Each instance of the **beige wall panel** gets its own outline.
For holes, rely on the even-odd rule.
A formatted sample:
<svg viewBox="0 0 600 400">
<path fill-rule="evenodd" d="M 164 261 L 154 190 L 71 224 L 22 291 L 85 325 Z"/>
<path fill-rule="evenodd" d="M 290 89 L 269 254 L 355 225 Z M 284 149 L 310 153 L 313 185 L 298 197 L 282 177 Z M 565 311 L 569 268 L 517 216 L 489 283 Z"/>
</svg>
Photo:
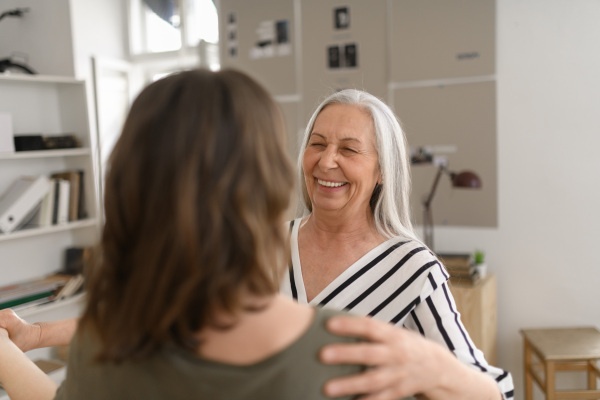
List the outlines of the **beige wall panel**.
<svg viewBox="0 0 600 400">
<path fill-rule="evenodd" d="M 281 110 L 286 124 L 287 144 L 288 155 L 289 155 L 294 163 L 297 161 L 300 146 L 301 134 L 298 120 L 299 104 L 297 101 L 277 101 L 278 104 Z"/>
<path fill-rule="evenodd" d="M 495 82 L 485 82 L 398 89 L 394 91 L 394 107 L 406 132 L 410 147 L 430 146 L 441 151 L 437 155 L 447 155 L 449 170 L 454 171 L 471 170 L 477 173 L 481 179 L 483 187 L 479 190 L 459 189 L 451 188 L 450 180 L 445 176 L 440 180 L 432 205 L 434 225 L 443 225 L 490 227 L 497 227 L 497 177 L 496 122 L 496 93 Z M 423 218 L 423 209 L 422 202 L 429 192 L 433 183 L 437 167 L 430 165 L 414 165 L 412 169 L 413 185 L 411 204 L 415 223 L 422 224 Z"/>
<path fill-rule="evenodd" d="M 495 73 L 495 0 L 390 0 L 392 22 L 390 27 L 391 43 L 390 66 L 391 82 L 462 77 L 478 75 L 489 75 Z"/>
<path fill-rule="evenodd" d="M 288 156 L 289 155 L 294 166 L 296 165 L 299 151 L 299 145 L 302 133 L 298 124 L 299 106 L 299 102 L 286 99 L 281 99 L 275 98 L 282 112 L 286 124 L 287 142 L 286 144 Z M 296 215 L 298 197 L 295 192 L 291 195 L 289 207 L 286 213 L 286 218 L 292 220 Z"/>
<path fill-rule="evenodd" d="M 383 99 L 386 97 L 387 71 L 386 0 L 301 0 L 302 33 L 302 87 L 304 110 L 306 121 L 318 103 L 322 98 L 336 90 L 347 88 L 356 88 L 365 90 Z M 332 47 L 339 47 L 341 55 L 340 67 L 330 67 L 330 58 L 327 50 Z M 355 60 L 348 57 L 351 66 L 346 66 L 345 48 L 356 44 Z M 336 30 L 336 10 L 340 13 L 345 7 L 349 13 L 338 20 L 338 27 Z M 357 61 L 354 67 L 352 61 Z"/>
<path fill-rule="evenodd" d="M 222 68 L 233 67 L 242 70 L 251 75 L 267 88 L 272 95 L 287 95 L 297 93 L 296 76 L 296 47 L 294 12 L 293 0 L 219 0 L 220 60 Z"/>
</svg>

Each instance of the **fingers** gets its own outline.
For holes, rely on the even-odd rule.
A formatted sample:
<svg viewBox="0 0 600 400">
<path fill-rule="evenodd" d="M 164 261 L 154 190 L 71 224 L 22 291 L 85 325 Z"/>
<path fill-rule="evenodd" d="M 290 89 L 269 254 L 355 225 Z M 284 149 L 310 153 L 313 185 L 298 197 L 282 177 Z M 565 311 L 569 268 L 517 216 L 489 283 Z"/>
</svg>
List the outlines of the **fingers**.
<svg viewBox="0 0 600 400">
<path fill-rule="evenodd" d="M 393 335 L 395 330 L 393 325 L 367 317 L 342 316 L 338 316 L 329 319 L 327 323 L 327 328 L 331 333 L 342 336 L 348 336 L 361 338 L 376 342 L 380 342 L 383 341 L 391 335 Z"/>
<path fill-rule="evenodd" d="M 389 363 L 389 350 L 386 346 L 363 342 L 348 344 L 331 344 L 322 348 L 320 352 L 320 360 L 326 364 L 357 364 L 371 366 L 380 365 Z"/>
<path fill-rule="evenodd" d="M 361 374 L 333 379 L 327 382 L 324 387 L 325 394 L 330 397 L 335 397 L 351 395 L 361 395 L 360 400 L 395 400 L 412 395 L 414 389 L 406 379 L 399 379 L 398 375 L 390 368 L 378 368 L 365 371 Z"/>
<path fill-rule="evenodd" d="M 351 375 L 330 380 L 325 384 L 324 389 L 325 394 L 330 397 L 336 397 L 357 394 L 376 392 L 389 385 L 389 374 L 382 373 L 380 370 L 368 370 L 360 374 Z"/>
</svg>

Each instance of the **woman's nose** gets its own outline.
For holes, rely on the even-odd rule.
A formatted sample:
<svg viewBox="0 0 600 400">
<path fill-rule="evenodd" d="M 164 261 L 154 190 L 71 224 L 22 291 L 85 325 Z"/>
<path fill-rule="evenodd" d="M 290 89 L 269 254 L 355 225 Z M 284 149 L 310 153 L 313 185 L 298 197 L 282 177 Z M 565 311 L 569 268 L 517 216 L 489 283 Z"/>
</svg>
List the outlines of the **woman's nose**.
<svg viewBox="0 0 600 400">
<path fill-rule="evenodd" d="M 319 161 L 319 166 L 324 169 L 329 169 L 336 168 L 337 166 L 337 153 L 336 149 L 331 146 L 328 146 L 324 152 L 323 152 Z"/>
</svg>

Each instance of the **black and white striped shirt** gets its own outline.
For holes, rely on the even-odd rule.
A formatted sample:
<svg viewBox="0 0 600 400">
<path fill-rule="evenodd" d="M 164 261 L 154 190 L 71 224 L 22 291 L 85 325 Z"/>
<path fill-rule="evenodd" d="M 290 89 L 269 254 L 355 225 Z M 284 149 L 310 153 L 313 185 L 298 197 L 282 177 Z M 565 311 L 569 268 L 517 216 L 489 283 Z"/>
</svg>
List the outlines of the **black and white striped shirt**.
<svg viewBox="0 0 600 400">
<path fill-rule="evenodd" d="M 419 332 L 424 336 L 448 347 L 462 362 L 486 373 L 496 380 L 505 399 L 514 398 L 514 386 L 511 375 L 506 371 L 488 364 L 483 354 L 473 343 L 462 323 L 453 298 L 447 285 L 448 275 L 445 269 L 435 256 L 426 248 L 416 241 L 399 238 L 391 238 L 370 251 L 355 263 L 349 267 L 312 300 L 308 304 L 342 310 L 350 310 L 355 314 L 368 315 Z M 301 303 L 308 303 L 302 275 L 298 245 L 298 234 L 301 218 L 291 222 L 291 267 L 288 275 L 282 284 L 281 292 L 294 298 Z"/>
</svg>

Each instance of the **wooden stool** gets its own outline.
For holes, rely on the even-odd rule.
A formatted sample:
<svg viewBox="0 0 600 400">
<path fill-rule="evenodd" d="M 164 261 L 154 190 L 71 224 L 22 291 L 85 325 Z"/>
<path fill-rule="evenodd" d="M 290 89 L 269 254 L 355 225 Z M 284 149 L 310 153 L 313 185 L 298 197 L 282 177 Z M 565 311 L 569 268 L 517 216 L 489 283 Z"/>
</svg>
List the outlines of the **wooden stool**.
<svg viewBox="0 0 600 400">
<path fill-rule="evenodd" d="M 524 340 L 525 400 L 533 400 L 533 380 L 537 383 L 546 396 L 546 400 L 573 399 L 600 399 L 600 392 L 597 388 L 596 380 L 600 377 L 600 371 L 595 361 L 600 359 L 600 331 L 593 327 L 583 327 L 579 328 L 541 329 L 529 329 L 521 330 Z M 555 383 L 555 375 L 556 371 L 587 371 L 587 390 L 556 390 Z M 532 362 L 534 353 L 537 358 L 537 362 Z M 542 371 L 545 379 L 542 379 L 540 372 Z"/>
</svg>

